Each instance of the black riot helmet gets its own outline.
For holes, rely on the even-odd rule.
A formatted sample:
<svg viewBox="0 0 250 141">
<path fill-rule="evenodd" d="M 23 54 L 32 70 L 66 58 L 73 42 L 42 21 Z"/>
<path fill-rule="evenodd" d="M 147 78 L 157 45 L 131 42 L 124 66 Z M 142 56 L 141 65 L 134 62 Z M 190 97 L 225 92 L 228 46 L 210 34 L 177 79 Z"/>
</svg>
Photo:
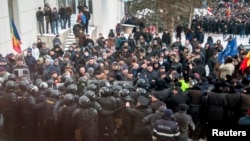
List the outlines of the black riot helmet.
<svg viewBox="0 0 250 141">
<path fill-rule="evenodd" d="M 25 91 L 27 86 L 30 84 L 26 81 L 23 80 L 18 82 L 19 86 L 19 88 L 21 91 Z"/>
<path fill-rule="evenodd" d="M 87 86 L 87 90 L 96 91 L 97 87 L 95 84 L 90 84 Z"/>
<path fill-rule="evenodd" d="M 128 89 L 128 90 L 133 88 L 133 85 L 130 83 L 126 83 L 126 81 L 123 85 L 123 88 Z"/>
<path fill-rule="evenodd" d="M 50 79 L 47 81 L 48 87 L 53 87 L 54 83 L 54 80 L 52 79 Z"/>
<path fill-rule="evenodd" d="M 107 80 L 101 80 L 100 83 L 100 87 L 106 87 L 110 88 L 111 86 L 110 82 Z"/>
<path fill-rule="evenodd" d="M 96 96 L 94 91 L 89 90 L 85 92 L 84 95 L 88 97 L 91 101 L 96 99 Z"/>
<path fill-rule="evenodd" d="M 146 80 L 144 79 L 140 79 L 142 78 L 138 79 L 136 83 L 136 87 L 144 88 L 146 84 Z"/>
<path fill-rule="evenodd" d="M 48 87 L 48 86 L 47 82 L 42 82 L 41 84 L 40 82 L 39 89 L 47 89 Z"/>
<path fill-rule="evenodd" d="M 99 92 L 101 96 L 106 97 L 104 96 L 109 96 L 110 94 L 110 89 L 107 87 L 104 87 L 100 88 Z"/>
<path fill-rule="evenodd" d="M 92 84 L 99 85 L 99 80 L 91 80 L 89 84 Z"/>
<path fill-rule="evenodd" d="M 45 96 L 50 97 L 54 89 L 50 87 L 46 90 L 45 95 Z"/>
<path fill-rule="evenodd" d="M 50 97 L 54 98 L 59 99 L 61 95 L 61 92 L 58 90 L 52 90 Z"/>
<path fill-rule="evenodd" d="M 84 95 L 80 97 L 79 100 L 79 105 L 82 107 L 87 107 L 85 108 L 90 107 L 91 107 L 92 104 L 90 100 L 87 96 Z"/>
<path fill-rule="evenodd" d="M 27 91 L 31 94 L 35 96 L 38 95 L 39 89 L 36 85 L 29 85 L 27 88 L 29 89 Z"/>
<path fill-rule="evenodd" d="M 34 85 L 32 84 L 30 84 L 26 86 L 26 91 L 30 93 L 32 88 L 33 88 Z"/>
<path fill-rule="evenodd" d="M 66 89 L 67 93 L 70 93 L 75 94 L 77 91 L 77 86 L 74 84 L 69 85 L 67 87 L 67 91 Z"/>
<path fill-rule="evenodd" d="M 34 84 L 37 86 L 41 86 L 39 85 L 43 82 L 42 79 L 36 79 Z"/>
<path fill-rule="evenodd" d="M 129 90 L 127 89 L 123 89 L 119 91 L 119 95 L 122 97 L 125 97 L 129 95 Z"/>
<path fill-rule="evenodd" d="M 8 82 L 7 80 L 6 86 L 6 90 L 9 91 L 14 91 L 15 89 L 15 85 L 16 87 L 15 81 L 9 80 Z"/>
<path fill-rule="evenodd" d="M 74 81 L 72 77 L 69 77 L 65 80 L 64 85 L 66 87 L 70 85 L 75 83 L 74 82 Z"/>
<path fill-rule="evenodd" d="M 147 94 L 147 93 L 146 89 L 142 88 L 137 88 L 136 91 L 139 97 L 140 96 L 144 96 L 148 97 Z"/>
<path fill-rule="evenodd" d="M 30 91 L 32 93 L 38 93 L 39 92 L 39 88 L 35 85 L 34 84 Z"/>
<path fill-rule="evenodd" d="M 64 83 L 65 83 L 66 79 L 71 77 L 67 74 L 62 74 L 61 78 L 61 82 Z"/>
<path fill-rule="evenodd" d="M 118 93 L 121 89 L 122 91 L 122 86 L 118 85 L 114 86 L 113 87 L 112 92 L 114 93 Z"/>
<path fill-rule="evenodd" d="M 73 94 L 69 93 L 67 93 L 64 97 L 64 101 L 66 105 L 71 104 L 75 103 L 74 102 L 74 98 Z"/>
<path fill-rule="evenodd" d="M 16 81 L 16 77 L 17 78 L 15 74 L 11 74 L 8 76 L 8 80 L 15 81 Z"/>
<path fill-rule="evenodd" d="M 84 77 L 80 77 L 78 80 L 78 84 L 84 86 L 88 85 L 87 84 L 88 79 Z"/>
<path fill-rule="evenodd" d="M 132 97 L 129 95 L 128 95 L 124 97 L 124 100 L 127 101 L 133 101 Z"/>
<path fill-rule="evenodd" d="M 118 85 L 114 86 L 113 86 L 111 93 L 112 93 L 112 96 L 116 97 L 120 97 L 120 93 L 118 93 L 122 90 L 122 86 Z"/>
</svg>

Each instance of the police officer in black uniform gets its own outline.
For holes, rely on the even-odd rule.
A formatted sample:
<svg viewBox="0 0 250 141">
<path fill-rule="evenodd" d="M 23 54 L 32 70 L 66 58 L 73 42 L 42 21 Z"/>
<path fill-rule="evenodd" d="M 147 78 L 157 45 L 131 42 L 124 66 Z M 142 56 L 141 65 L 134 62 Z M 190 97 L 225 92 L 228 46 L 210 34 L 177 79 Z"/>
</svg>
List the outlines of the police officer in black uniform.
<svg viewBox="0 0 250 141">
<path fill-rule="evenodd" d="M 79 108 L 78 108 L 74 111 L 72 116 L 75 121 L 77 122 L 77 126 L 78 130 L 77 129 L 76 134 L 78 133 L 79 139 L 77 140 L 86 141 L 98 141 L 98 113 L 96 109 L 94 107 L 93 109 L 93 104 L 87 96 L 81 96 L 79 99 Z"/>
<path fill-rule="evenodd" d="M 43 105 L 40 109 L 38 113 L 37 114 L 36 121 L 37 119 L 37 141 L 43 141 L 43 136 L 42 132 L 43 134 L 44 124 L 44 120 L 45 106 Z M 39 93 L 37 97 L 36 98 L 36 102 L 39 103 L 45 103 L 46 98 L 47 99 L 46 95 L 50 95 L 51 94 L 47 94 L 51 91 L 52 91 L 52 88 L 49 88 L 49 86 L 47 82 L 42 82 L 38 85 L 39 91 Z"/>
<path fill-rule="evenodd" d="M 76 122 L 72 119 L 72 115 L 75 110 L 77 109 L 77 105 L 74 101 L 74 97 L 71 93 L 67 93 L 64 97 L 63 101 L 63 105 L 59 108 L 58 119 L 59 120 L 58 122 L 62 130 L 61 134 L 62 136 L 62 140 L 65 141 L 74 141 L 74 132 L 76 128 Z"/>
<path fill-rule="evenodd" d="M 139 96 L 137 100 L 136 108 L 135 109 L 131 108 L 131 106 L 129 102 L 126 103 L 126 106 L 128 111 L 133 118 L 134 122 L 133 130 L 133 134 L 132 141 L 152 141 L 151 130 L 151 126 L 144 123 L 143 122 L 143 118 L 148 115 L 152 113 L 152 109 L 149 106 L 148 99 L 144 96 Z"/>
<path fill-rule="evenodd" d="M 89 80 L 84 77 L 80 77 L 78 80 L 77 85 L 77 94 L 78 96 L 82 96 L 84 91 L 83 92 L 84 89 L 87 85 L 87 80 Z"/>
<path fill-rule="evenodd" d="M 15 137 L 15 133 L 16 119 L 16 113 L 15 111 L 18 105 L 17 97 L 15 92 L 15 82 L 13 81 L 8 81 L 5 86 L 6 86 L 6 91 L 3 93 L 2 98 L 2 112 L 4 119 L 3 126 L 4 136 L 4 140 L 7 141 L 14 141 Z"/>
<path fill-rule="evenodd" d="M 79 100 L 79 95 L 77 93 L 77 85 L 73 84 L 69 84 L 71 85 L 68 85 L 66 89 L 66 93 L 70 93 L 74 96 L 74 100 L 76 104 Z"/>
<path fill-rule="evenodd" d="M 121 141 L 125 140 L 129 140 L 133 139 L 131 137 L 133 129 L 133 119 L 131 115 L 130 115 L 126 109 L 127 108 L 122 108 L 124 109 L 121 109 L 115 113 L 115 120 L 117 131 L 117 140 Z M 119 93 L 120 97 L 116 99 L 118 100 L 117 101 L 118 107 L 125 107 L 126 102 L 134 103 L 134 102 L 130 95 L 129 95 L 130 93 L 128 89 L 123 89 L 119 91 Z"/>
<path fill-rule="evenodd" d="M 114 115 L 112 114 L 108 114 L 110 115 L 105 115 L 99 116 L 99 140 L 102 141 L 114 141 L 115 139 L 115 133 Z M 99 92 L 101 96 L 101 97 L 97 99 L 98 102 L 104 110 L 108 111 L 112 111 L 116 110 L 117 106 L 117 102 L 115 98 L 112 96 L 110 96 L 110 89 L 106 87 L 102 87 Z"/>
<path fill-rule="evenodd" d="M 27 85 L 27 93 L 24 94 L 21 101 L 22 111 L 22 118 L 24 121 L 24 128 L 23 126 L 24 132 L 24 140 L 27 141 L 32 141 L 36 137 L 37 125 L 37 113 L 41 112 L 40 111 L 41 106 L 42 107 L 44 103 L 37 103 L 36 99 L 38 95 L 39 90 L 37 86 L 33 85 L 29 85 L 28 87 Z"/>
<path fill-rule="evenodd" d="M 58 120 L 58 111 L 61 101 L 60 99 L 61 93 L 59 90 L 52 90 L 51 93 L 50 97 L 48 97 L 45 101 L 45 111 L 44 116 L 45 114 L 44 122 L 45 126 L 44 133 L 44 140 L 53 141 L 55 141 L 58 136 L 57 135 L 58 133 L 56 129 Z"/>
</svg>

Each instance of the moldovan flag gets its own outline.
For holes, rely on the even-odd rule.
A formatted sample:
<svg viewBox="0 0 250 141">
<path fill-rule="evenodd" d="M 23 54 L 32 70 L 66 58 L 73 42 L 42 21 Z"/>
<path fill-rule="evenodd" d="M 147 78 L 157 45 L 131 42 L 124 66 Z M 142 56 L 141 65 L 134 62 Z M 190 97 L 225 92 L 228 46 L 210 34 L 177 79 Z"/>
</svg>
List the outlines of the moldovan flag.
<svg viewBox="0 0 250 141">
<path fill-rule="evenodd" d="M 231 13 L 230 6 L 226 11 L 226 16 L 229 17 L 230 17 Z"/>
<path fill-rule="evenodd" d="M 245 57 L 241 64 L 240 68 L 242 72 L 243 74 L 246 68 L 247 69 L 250 65 L 250 50 L 247 55 Z"/>
<path fill-rule="evenodd" d="M 210 15 L 212 15 L 212 9 L 209 7 L 207 7 L 207 13 Z"/>
<path fill-rule="evenodd" d="M 213 10 L 209 7 L 207 7 L 207 11 L 211 13 L 212 11 Z"/>
<path fill-rule="evenodd" d="M 16 52 L 21 53 L 21 45 L 20 47 L 21 43 L 22 43 L 16 27 L 13 18 L 12 20 L 12 26 L 11 31 L 12 29 L 11 33 L 12 31 L 12 38 L 13 48 Z"/>
</svg>

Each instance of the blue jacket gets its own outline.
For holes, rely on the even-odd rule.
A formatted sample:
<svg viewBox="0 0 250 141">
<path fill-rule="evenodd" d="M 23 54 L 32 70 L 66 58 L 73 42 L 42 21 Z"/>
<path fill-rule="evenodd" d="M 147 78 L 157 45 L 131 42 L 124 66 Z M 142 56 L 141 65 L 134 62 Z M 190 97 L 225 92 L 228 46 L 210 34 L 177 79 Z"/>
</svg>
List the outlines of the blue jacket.
<svg viewBox="0 0 250 141">
<path fill-rule="evenodd" d="M 174 141 L 178 138 L 180 134 L 179 129 L 177 122 L 172 119 L 168 118 L 170 119 L 161 119 L 156 121 L 155 126 L 153 130 L 153 136 L 157 137 L 158 140 Z"/>
<path fill-rule="evenodd" d="M 36 60 L 32 55 L 30 56 L 25 56 L 24 60 L 25 58 L 25 62 L 28 67 L 30 71 L 35 71 Z"/>
<path fill-rule="evenodd" d="M 83 24 L 86 24 L 87 20 L 85 15 L 83 14 L 81 18 Z"/>
</svg>

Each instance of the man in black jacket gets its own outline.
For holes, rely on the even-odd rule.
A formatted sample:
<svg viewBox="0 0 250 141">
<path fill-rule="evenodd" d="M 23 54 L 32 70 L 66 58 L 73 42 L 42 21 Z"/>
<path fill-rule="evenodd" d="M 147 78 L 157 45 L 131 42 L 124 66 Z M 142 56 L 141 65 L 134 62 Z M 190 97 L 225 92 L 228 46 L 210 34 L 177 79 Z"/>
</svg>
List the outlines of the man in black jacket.
<svg viewBox="0 0 250 141">
<path fill-rule="evenodd" d="M 179 107 L 179 111 L 174 114 L 173 113 L 173 117 L 178 124 L 178 125 L 180 129 L 180 140 L 183 141 L 187 141 L 188 139 L 189 133 L 189 129 L 194 130 L 195 128 L 195 126 L 193 122 L 192 117 L 188 114 L 186 113 L 188 108 L 188 105 L 184 104 L 180 104 Z"/>
<path fill-rule="evenodd" d="M 62 3 L 60 8 L 59 9 L 59 13 L 58 11 L 59 17 L 59 21 L 61 25 L 61 29 L 65 29 L 65 23 L 66 25 L 65 20 L 66 20 L 65 17 L 65 8 L 63 4 Z"/>
<path fill-rule="evenodd" d="M 39 32 L 41 35 L 41 37 L 44 32 L 44 14 L 40 6 L 39 8 L 38 6 L 38 10 L 36 14 L 37 19 L 39 27 Z"/>
</svg>

